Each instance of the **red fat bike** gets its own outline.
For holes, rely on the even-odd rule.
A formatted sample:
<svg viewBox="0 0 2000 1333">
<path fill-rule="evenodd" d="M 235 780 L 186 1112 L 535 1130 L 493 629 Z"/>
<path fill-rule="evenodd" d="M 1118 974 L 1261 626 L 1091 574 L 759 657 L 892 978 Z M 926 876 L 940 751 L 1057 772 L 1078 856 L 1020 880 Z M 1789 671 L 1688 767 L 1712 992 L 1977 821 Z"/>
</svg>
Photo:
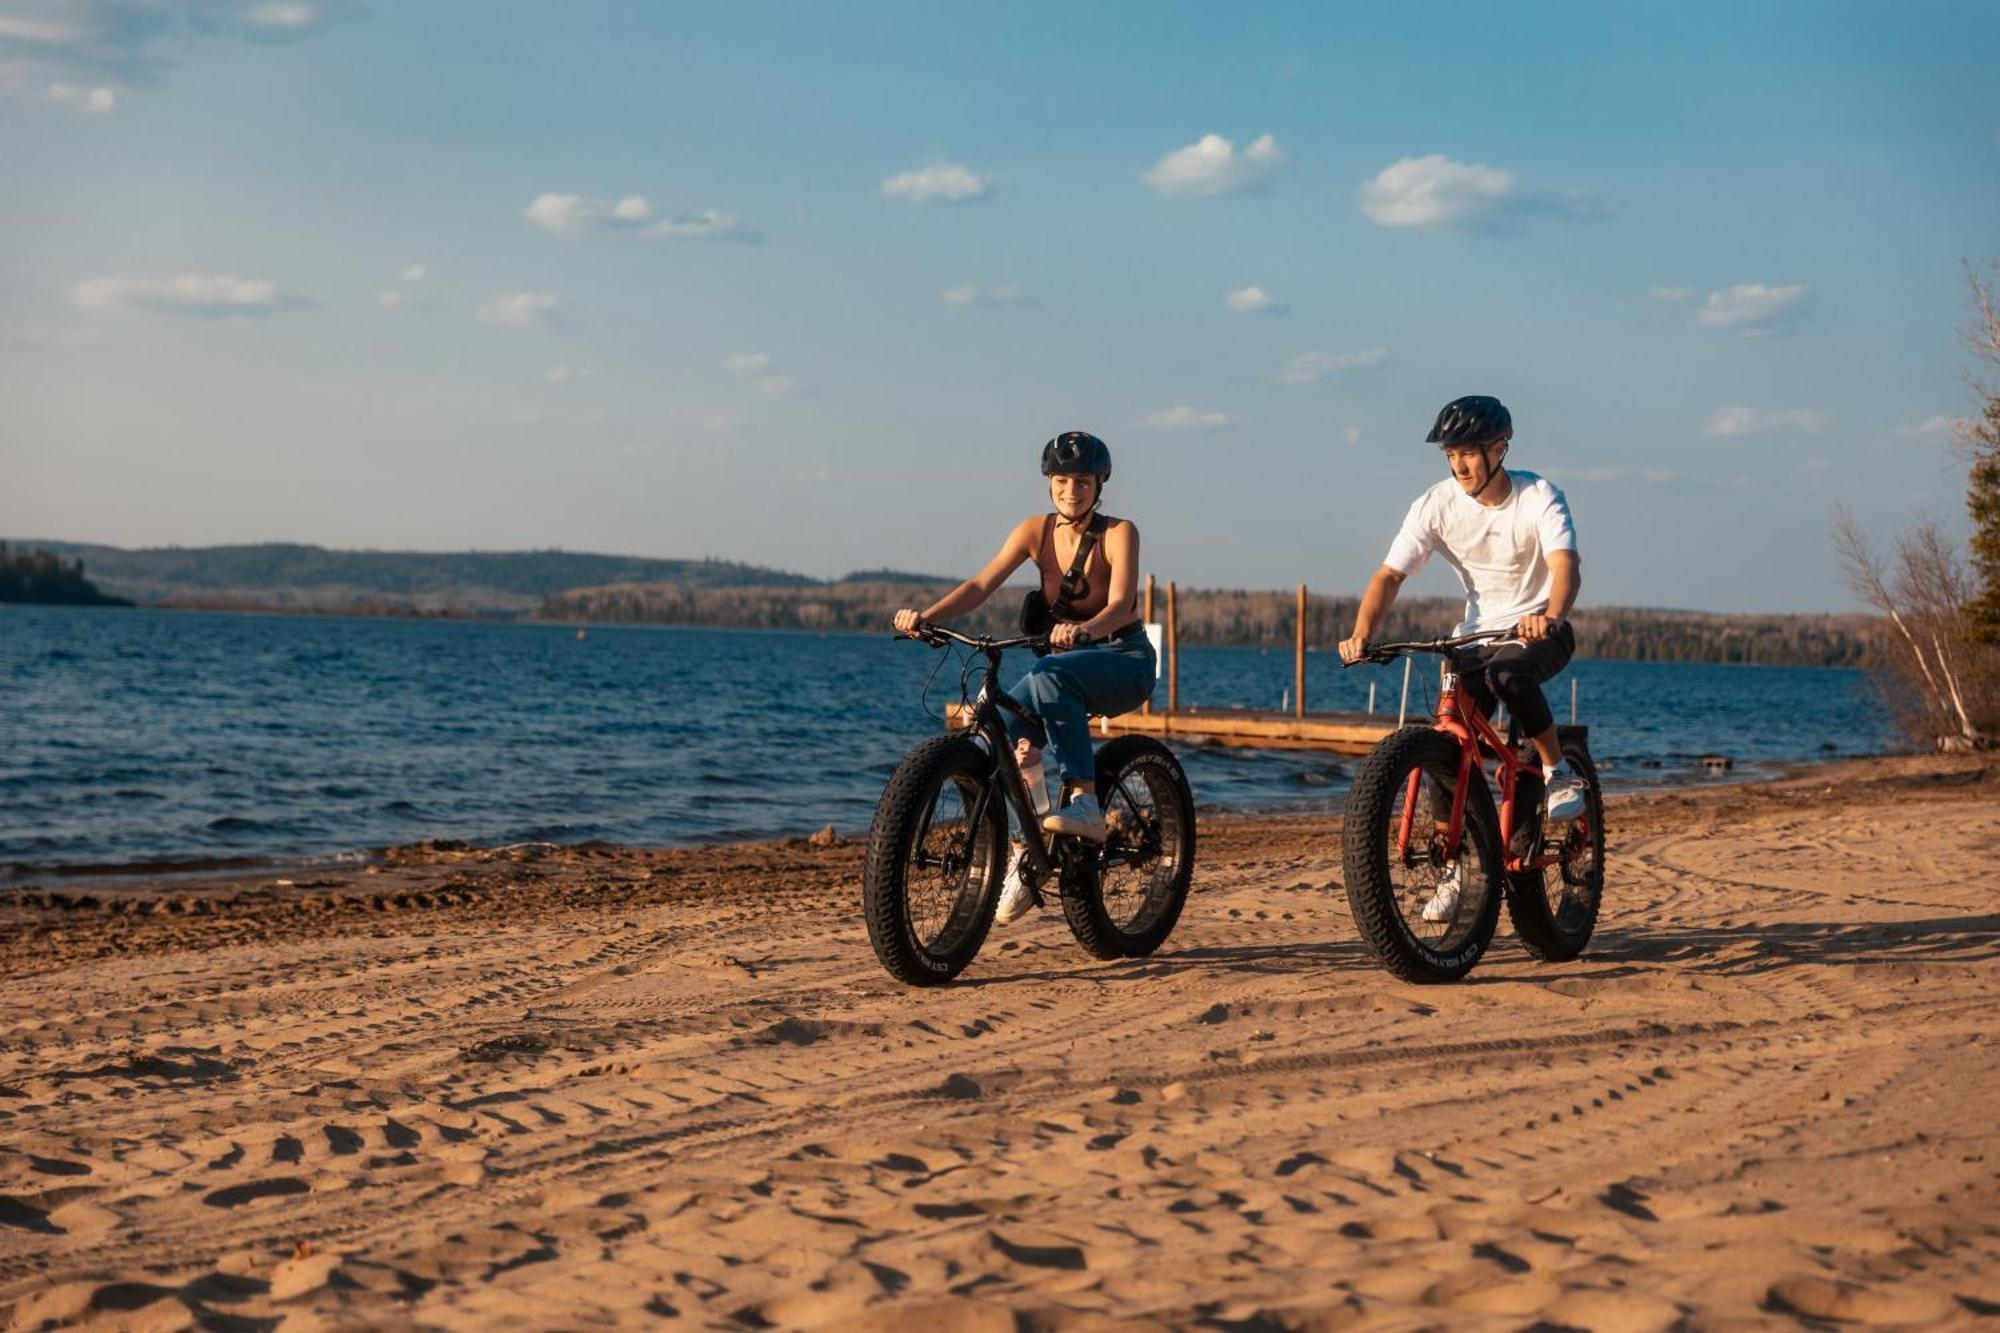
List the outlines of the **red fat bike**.
<svg viewBox="0 0 2000 1333">
<path fill-rule="evenodd" d="M 1580 955 L 1595 928 L 1603 889 L 1604 827 L 1601 790 L 1582 727 L 1560 727 L 1557 734 L 1565 756 L 1587 785 L 1585 812 L 1572 821 L 1544 829 L 1542 769 L 1532 747 L 1500 734 L 1471 700 L 1450 659 L 1477 644 L 1516 637 L 1500 631 L 1422 642 L 1370 645 L 1359 661 L 1382 662 L 1421 652 L 1447 658 L 1435 721 L 1404 727 L 1383 740 L 1358 768 L 1346 808 L 1343 841 L 1345 883 L 1357 929 L 1381 963 L 1404 980 L 1422 983 L 1458 981 L 1478 962 L 1495 933 L 1503 893 L 1518 937 L 1532 955 L 1546 961 L 1565 961 Z M 1460 890 L 1449 910 L 1439 910 L 1439 887 L 1456 864 Z M 1497 806 L 1485 776 L 1488 762 L 1500 793 Z"/>
</svg>

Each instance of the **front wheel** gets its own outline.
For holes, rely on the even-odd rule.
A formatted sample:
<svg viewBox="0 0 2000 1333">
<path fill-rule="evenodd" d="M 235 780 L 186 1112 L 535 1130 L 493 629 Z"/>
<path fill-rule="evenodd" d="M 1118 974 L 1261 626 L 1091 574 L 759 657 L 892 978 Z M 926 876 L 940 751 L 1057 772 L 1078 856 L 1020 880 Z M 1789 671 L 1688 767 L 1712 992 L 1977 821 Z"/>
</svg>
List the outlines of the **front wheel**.
<svg viewBox="0 0 2000 1333">
<path fill-rule="evenodd" d="M 985 750 L 964 736 L 941 736 L 921 743 L 903 760 L 885 789 L 872 825 L 863 871 L 863 914 L 875 955 L 892 976 L 910 985 L 937 985 L 951 980 L 973 960 L 991 927 L 1007 850 L 1005 816 L 999 792 L 992 782 L 994 760 Z"/>
<path fill-rule="evenodd" d="M 1565 962 L 1580 956 L 1590 939 L 1599 914 L 1604 883 L 1605 834 L 1602 793 L 1598 775 L 1583 743 L 1566 737 L 1563 747 L 1565 758 L 1586 783 L 1586 811 L 1564 829 L 1545 831 L 1545 846 L 1556 852 L 1559 861 L 1539 870 L 1527 870 L 1507 876 L 1507 904 L 1514 931 L 1530 954 L 1543 961 Z"/>
<path fill-rule="evenodd" d="M 1189 890 L 1195 855 L 1195 826 L 1192 794 L 1181 766 L 1168 747 L 1146 736 L 1125 736 L 1112 740 L 1097 754 L 1097 793 L 1111 832 L 1100 853 L 1091 848 L 1069 862 L 1060 894 L 1065 918 L 1078 943 L 1095 958 L 1106 959 L 1148 956 L 1166 940 L 1182 911 Z"/>
<path fill-rule="evenodd" d="M 1472 970 L 1497 928 L 1502 872 L 1497 813 L 1483 777 L 1477 770 L 1469 774 L 1460 846 L 1446 847 L 1452 797 L 1462 752 L 1450 735 L 1421 724 L 1393 732 L 1362 762 L 1353 782 L 1343 822 L 1344 879 L 1356 927 L 1382 966 L 1408 982 L 1429 983 L 1456 981 Z M 1446 892 L 1451 866 L 1458 867 L 1458 892 Z"/>
</svg>

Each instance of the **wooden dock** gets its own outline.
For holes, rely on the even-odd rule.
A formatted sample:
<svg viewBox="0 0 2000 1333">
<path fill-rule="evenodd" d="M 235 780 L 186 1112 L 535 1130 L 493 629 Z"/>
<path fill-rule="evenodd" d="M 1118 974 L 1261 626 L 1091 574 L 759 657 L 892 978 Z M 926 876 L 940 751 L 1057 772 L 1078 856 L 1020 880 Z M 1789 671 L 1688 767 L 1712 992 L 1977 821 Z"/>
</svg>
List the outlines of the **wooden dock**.
<svg viewBox="0 0 2000 1333">
<path fill-rule="evenodd" d="M 1312 750 L 1347 755 L 1365 755 L 1396 728 L 1395 717 L 1362 713 L 1317 713 L 1301 715 L 1293 712 L 1228 708 L 1135 711 L 1117 717 L 1093 719 L 1093 729 L 1101 736 L 1136 734 L 1239 747 Z M 969 723 L 969 711 L 954 700 L 948 707 L 947 725 L 958 730 Z"/>
<path fill-rule="evenodd" d="M 1420 696 L 1418 708 L 1411 710 L 1411 658 L 1405 657 L 1400 695 L 1386 712 L 1308 712 L 1305 707 L 1307 587 L 1297 586 L 1294 680 L 1289 709 L 1270 710 L 1182 705 L 1179 696 L 1177 599 L 1175 583 L 1166 583 L 1164 624 L 1154 624 L 1156 582 L 1150 573 L 1145 580 L 1143 618 L 1161 651 L 1167 707 L 1158 710 L 1149 703 L 1120 716 L 1092 719 L 1093 728 L 1102 736 L 1134 734 L 1237 747 L 1318 751 L 1344 755 L 1365 756 L 1398 727 L 1399 709 L 1409 722 L 1429 721 L 1429 698 Z M 954 701 L 947 706 L 947 728 L 959 731 L 970 724 L 970 709 Z M 1561 731 L 1586 737 L 1588 728 L 1576 726 L 1576 681 L 1571 679 L 1570 723 Z M 1372 708 L 1376 695 L 1371 685 L 1369 699 Z"/>
</svg>

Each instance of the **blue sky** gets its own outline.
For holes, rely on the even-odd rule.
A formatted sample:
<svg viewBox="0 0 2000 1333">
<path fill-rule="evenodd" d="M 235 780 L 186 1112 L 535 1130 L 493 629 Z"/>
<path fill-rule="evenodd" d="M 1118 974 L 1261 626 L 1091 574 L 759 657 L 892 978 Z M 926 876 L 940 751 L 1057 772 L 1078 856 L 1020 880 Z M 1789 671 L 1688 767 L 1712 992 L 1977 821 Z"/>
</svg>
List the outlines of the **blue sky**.
<svg viewBox="0 0 2000 1333">
<path fill-rule="evenodd" d="M 1968 312 L 1961 262 L 2000 258 L 2000 8 L 1987 4 L 1427 5 L 1418 17 L 1383 6 L 366 4 L 333 0 L 0 0 L 0 150 L 10 187 L 0 233 L 0 532 L 142 545 L 278 540 L 421 549 L 541 547 L 744 559 L 828 576 L 875 565 L 966 573 L 1041 499 L 1039 443 L 1075 426 L 1103 434 L 1118 460 L 1109 506 L 1140 521 L 1146 567 L 1187 584 L 1359 588 L 1415 492 L 1443 474 L 1421 437 L 1443 401 L 1468 391 L 1501 395 L 1518 420 L 1513 463 L 1557 478 L 1573 500 L 1590 602 L 1781 610 L 1847 608 L 1824 534 L 1839 501 L 1884 535 L 1924 512 L 1962 532 L 1962 470 L 1947 425 L 1971 410 L 1958 334 Z"/>
</svg>

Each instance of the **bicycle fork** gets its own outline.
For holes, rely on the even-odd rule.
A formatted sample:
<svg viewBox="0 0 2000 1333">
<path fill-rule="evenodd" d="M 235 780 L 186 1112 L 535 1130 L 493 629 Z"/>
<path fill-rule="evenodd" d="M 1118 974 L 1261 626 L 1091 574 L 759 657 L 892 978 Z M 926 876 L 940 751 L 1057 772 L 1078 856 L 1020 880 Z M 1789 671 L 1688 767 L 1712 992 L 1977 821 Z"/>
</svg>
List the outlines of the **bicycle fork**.
<svg viewBox="0 0 2000 1333">
<path fill-rule="evenodd" d="M 1471 775 L 1472 756 L 1461 752 L 1444 842 L 1447 863 L 1456 860 L 1463 834 L 1464 812 Z M 1410 773 L 1397 835 L 1397 852 L 1400 860 L 1408 866 L 1416 810 L 1426 775 L 1420 767 Z"/>
</svg>

